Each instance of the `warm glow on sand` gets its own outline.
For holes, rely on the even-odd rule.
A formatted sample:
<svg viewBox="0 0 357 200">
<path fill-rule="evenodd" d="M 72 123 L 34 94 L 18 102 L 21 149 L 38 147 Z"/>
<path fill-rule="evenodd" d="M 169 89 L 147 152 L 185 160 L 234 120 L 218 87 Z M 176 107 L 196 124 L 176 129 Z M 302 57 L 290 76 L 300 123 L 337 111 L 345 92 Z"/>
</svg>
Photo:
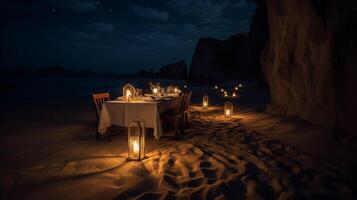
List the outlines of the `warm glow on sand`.
<svg viewBox="0 0 357 200">
<path fill-rule="evenodd" d="M 230 111 L 231 110 L 226 110 L 226 116 L 229 116 L 231 114 Z"/>
</svg>

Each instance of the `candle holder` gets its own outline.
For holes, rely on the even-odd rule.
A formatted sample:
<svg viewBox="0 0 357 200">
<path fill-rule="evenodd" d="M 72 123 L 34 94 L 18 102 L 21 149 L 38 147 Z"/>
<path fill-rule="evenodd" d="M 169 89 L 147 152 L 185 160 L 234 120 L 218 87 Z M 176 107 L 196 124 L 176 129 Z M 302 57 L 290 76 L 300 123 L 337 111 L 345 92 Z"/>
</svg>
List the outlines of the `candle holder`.
<svg viewBox="0 0 357 200">
<path fill-rule="evenodd" d="M 145 122 L 143 121 L 134 121 L 129 124 L 128 130 L 127 128 L 128 134 L 128 156 L 127 160 L 130 161 L 139 161 L 145 158 Z"/>
<path fill-rule="evenodd" d="M 204 109 L 207 109 L 209 105 L 209 100 L 208 95 L 204 95 L 203 97 L 202 106 Z"/>
<path fill-rule="evenodd" d="M 224 107 L 224 116 L 227 117 L 231 117 L 233 114 L 233 105 L 232 103 L 228 101 L 229 102 L 225 102 Z"/>
<path fill-rule="evenodd" d="M 134 98 L 136 94 L 136 90 L 135 87 L 134 87 L 130 84 L 129 83 L 127 84 L 123 87 L 123 96 L 124 100 L 129 102 L 133 99 L 131 98 Z"/>
</svg>

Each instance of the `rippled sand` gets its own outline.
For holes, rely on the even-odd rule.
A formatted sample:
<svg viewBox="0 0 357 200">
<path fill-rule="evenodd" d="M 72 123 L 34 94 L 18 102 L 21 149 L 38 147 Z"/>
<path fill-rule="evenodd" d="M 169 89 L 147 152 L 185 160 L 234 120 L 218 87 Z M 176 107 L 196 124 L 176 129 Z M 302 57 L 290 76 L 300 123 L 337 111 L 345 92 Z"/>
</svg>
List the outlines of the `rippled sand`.
<svg viewBox="0 0 357 200">
<path fill-rule="evenodd" d="M 111 143 L 104 141 L 93 141 L 92 131 L 88 126 L 73 130 L 71 138 L 61 137 L 47 145 L 35 147 L 26 151 L 5 156 L 8 161 L 1 169 L 1 182 L 3 194 L 8 198 L 33 199 L 67 198 L 72 199 L 211 199 L 354 199 L 355 183 L 351 183 L 348 178 L 348 174 L 333 163 L 319 161 L 310 156 L 267 136 L 244 127 L 241 123 L 241 119 L 239 115 L 229 118 L 223 117 L 221 108 L 213 108 L 206 110 L 196 107 L 192 107 L 191 123 L 185 134 L 177 139 L 169 137 L 163 138 L 159 141 L 148 141 L 147 159 L 140 162 L 126 162 L 125 137 L 115 137 Z"/>
</svg>

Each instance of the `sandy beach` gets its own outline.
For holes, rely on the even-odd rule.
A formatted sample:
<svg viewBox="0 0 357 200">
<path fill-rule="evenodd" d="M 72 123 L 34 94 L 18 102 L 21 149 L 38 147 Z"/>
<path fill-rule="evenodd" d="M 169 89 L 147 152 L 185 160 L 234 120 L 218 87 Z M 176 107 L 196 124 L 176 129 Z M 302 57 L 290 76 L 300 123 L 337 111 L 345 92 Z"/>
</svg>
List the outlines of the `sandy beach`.
<svg viewBox="0 0 357 200">
<path fill-rule="evenodd" d="M 277 118 L 242 105 L 240 111 L 236 110 L 234 117 L 224 118 L 222 107 L 219 103 L 204 111 L 196 102 L 191 107 L 190 127 L 178 139 L 167 135 L 158 141 L 147 136 L 147 159 L 139 162 L 127 162 L 126 136 L 122 134 L 115 136 L 110 144 L 105 140 L 94 141 L 96 124 L 94 112 L 89 102 L 80 105 L 77 101 L 76 106 L 62 103 L 56 107 L 50 106 L 45 109 L 26 108 L 26 114 L 22 115 L 21 120 L 13 121 L 18 113 L 7 112 L 7 123 L 2 123 L 0 176 L 1 184 L 1 194 L 4 199 L 355 199 L 355 177 L 347 161 L 353 162 L 353 152 L 341 141 L 337 140 L 333 137 L 320 137 L 332 133 L 330 129 L 292 120 Z M 325 138 L 318 146 L 314 146 L 314 140 Z M 338 146 L 339 151 L 329 151 L 332 145 Z"/>
</svg>

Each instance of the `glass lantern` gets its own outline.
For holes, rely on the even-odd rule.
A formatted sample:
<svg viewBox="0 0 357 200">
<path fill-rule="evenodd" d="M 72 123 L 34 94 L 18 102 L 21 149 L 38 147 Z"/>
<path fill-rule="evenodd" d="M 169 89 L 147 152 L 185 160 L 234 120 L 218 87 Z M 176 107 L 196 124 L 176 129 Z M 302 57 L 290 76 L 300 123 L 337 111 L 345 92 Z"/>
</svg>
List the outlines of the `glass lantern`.
<svg viewBox="0 0 357 200">
<path fill-rule="evenodd" d="M 145 125 L 144 121 L 134 121 L 129 124 L 128 131 L 128 156 L 127 160 L 141 160 L 145 158 Z"/>
<path fill-rule="evenodd" d="M 136 94 L 135 86 L 134 88 L 131 84 L 126 84 L 123 88 L 123 96 L 125 101 L 131 101 L 133 97 L 134 98 Z"/>
<path fill-rule="evenodd" d="M 224 91 L 224 97 L 227 97 L 228 95 L 227 91 Z"/>
<path fill-rule="evenodd" d="M 204 95 L 203 97 L 202 106 L 204 109 L 207 109 L 209 105 L 209 100 L 208 95 Z"/>
<path fill-rule="evenodd" d="M 225 102 L 224 107 L 224 116 L 227 117 L 231 117 L 233 114 L 233 104 L 230 102 Z"/>
</svg>

